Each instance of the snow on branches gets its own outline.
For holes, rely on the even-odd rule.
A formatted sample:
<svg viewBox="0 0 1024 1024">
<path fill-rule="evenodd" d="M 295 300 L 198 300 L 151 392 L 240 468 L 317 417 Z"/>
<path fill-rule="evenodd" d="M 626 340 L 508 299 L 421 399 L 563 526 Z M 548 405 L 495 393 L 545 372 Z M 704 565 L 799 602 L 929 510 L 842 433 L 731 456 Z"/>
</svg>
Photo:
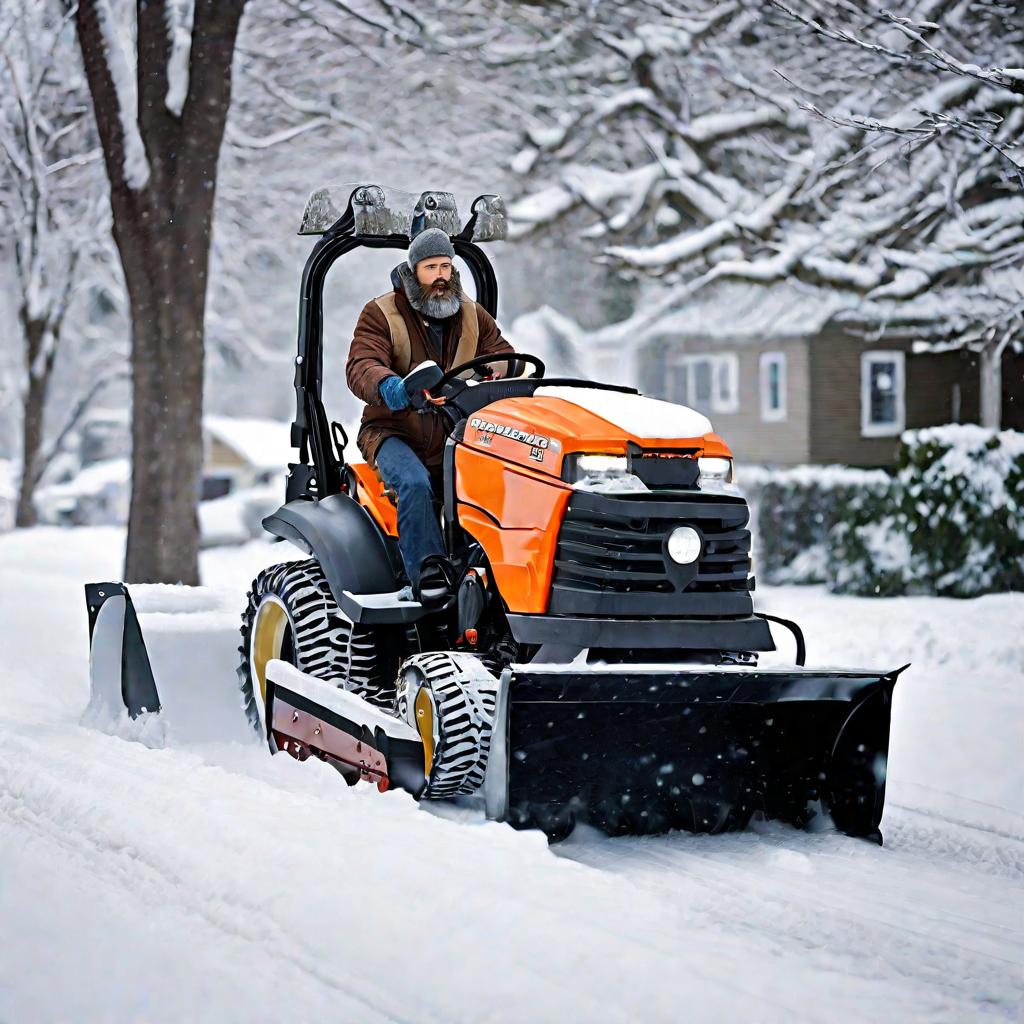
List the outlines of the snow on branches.
<svg viewBox="0 0 1024 1024">
<path fill-rule="evenodd" d="M 54 4 L 6 6 L 0 13 L 0 273 L 13 263 L 16 331 L 21 348 L 12 345 L 10 355 L 20 363 L 15 391 L 17 413 L 3 412 L 19 422 L 21 475 L 16 520 L 20 526 L 34 522 L 33 491 L 60 445 L 89 404 L 112 379 L 110 360 L 112 339 L 98 330 L 94 336 L 83 329 L 85 300 L 101 295 L 108 301 L 118 289 L 108 274 L 107 211 L 97 141 L 88 112 L 87 92 L 69 40 L 68 17 Z M 78 366 L 87 390 L 71 388 L 55 374 L 59 356 L 63 367 Z M 13 366 L 0 366 L 0 372 L 11 374 Z"/>
<path fill-rule="evenodd" d="M 580 1 L 556 48 L 537 50 L 528 124 L 513 168 L 522 176 L 521 196 L 509 206 L 520 235 L 567 230 L 621 274 L 654 284 L 654 306 L 673 307 L 716 280 L 798 284 L 805 289 L 847 293 L 880 323 L 896 321 L 901 305 L 914 303 L 911 331 L 924 343 L 949 343 L 951 332 L 964 343 L 986 329 L 991 316 L 1019 301 L 1020 294 L 1005 295 L 1004 269 L 1024 267 L 1024 24 L 1015 5 L 992 0 L 920 0 L 898 16 L 876 3 L 707 3 L 667 4 L 653 0 L 596 8 Z M 521 19 L 516 28 L 525 49 L 532 29 Z"/>
<path fill-rule="evenodd" d="M 144 188 L 149 179 L 150 169 L 138 123 L 138 97 L 133 69 L 128 60 L 120 36 L 118 24 L 109 0 L 95 0 L 94 6 L 97 28 L 101 39 L 106 66 L 116 98 L 116 107 L 120 130 L 120 147 L 122 151 L 122 178 L 129 188 L 136 191 Z"/>
</svg>

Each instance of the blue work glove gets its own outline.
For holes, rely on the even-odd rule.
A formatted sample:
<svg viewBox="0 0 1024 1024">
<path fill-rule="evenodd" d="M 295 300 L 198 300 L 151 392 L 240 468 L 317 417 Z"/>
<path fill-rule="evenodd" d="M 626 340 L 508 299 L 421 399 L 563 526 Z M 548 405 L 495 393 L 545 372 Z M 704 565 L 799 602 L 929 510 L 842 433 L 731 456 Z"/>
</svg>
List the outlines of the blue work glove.
<svg viewBox="0 0 1024 1024">
<path fill-rule="evenodd" d="M 395 374 L 384 379 L 379 385 L 378 390 L 383 401 L 392 412 L 402 411 L 410 405 L 410 398 L 405 383 L 402 378 Z"/>
</svg>

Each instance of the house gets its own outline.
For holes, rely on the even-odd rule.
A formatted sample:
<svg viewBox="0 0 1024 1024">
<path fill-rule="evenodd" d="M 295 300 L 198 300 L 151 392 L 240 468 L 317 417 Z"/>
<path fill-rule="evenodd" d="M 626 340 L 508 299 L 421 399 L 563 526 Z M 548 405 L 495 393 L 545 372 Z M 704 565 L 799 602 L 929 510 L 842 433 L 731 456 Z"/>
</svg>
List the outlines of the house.
<svg viewBox="0 0 1024 1024">
<path fill-rule="evenodd" d="M 595 378 L 608 381 L 636 380 L 644 393 L 703 411 L 742 462 L 767 464 L 836 463 L 867 467 L 887 467 L 894 463 L 899 435 L 905 430 L 954 422 L 980 421 L 980 358 L 972 351 L 918 352 L 913 338 L 889 330 L 883 334 L 854 312 L 854 297 L 801 290 L 791 284 L 765 288 L 722 286 L 686 307 L 656 319 L 626 345 L 608 331 L 597 332 L 590 365 Z M 1003 367 L 1003 427 L 1024 430 L 1024 357 L 1007 351 Z"/>
<path fill-rule="evenodd" d="M 211 500 L 237 491 L 283 480 L 288 462 L 295 460 L 296 454 L 290 445 L 290 429 L 288 424 L 264 419 L 240 418 L 210 414 L 203 417 L 204 453 L 202 501 Z M 283 481 L 280 489 L 283 501 Z"/>
</svg>

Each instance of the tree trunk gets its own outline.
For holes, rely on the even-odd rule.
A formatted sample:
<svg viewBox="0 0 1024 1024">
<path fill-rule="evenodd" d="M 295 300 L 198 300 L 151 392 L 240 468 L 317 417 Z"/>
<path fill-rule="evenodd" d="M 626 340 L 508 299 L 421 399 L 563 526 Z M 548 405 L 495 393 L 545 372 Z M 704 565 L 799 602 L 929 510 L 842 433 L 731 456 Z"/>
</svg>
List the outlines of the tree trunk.
<svg viewBox="0 0 1024 1024">
<path fill-rule="evenodd" d="M 1002 377 L 1001 368 L 1003 347 L 995 345 L 988 345 L 980 352 L 980 397 L 981 425 L 997 431 L 1001 429 L 1002 411 Z"/>
<path fill-rule="evenodd" d="M 199 532 L 197 510 L 202 468 L 203 334 L 206 282 L 206 246 L 190 247 L 171 218 L 162 219 L 162 232 L 115 231 L 131 305 L 133 401 L 132 430 L 132 486 L 124 578 L 130 582 L 198 583 Z M 192 247 L 200 249 L 200 258 L 190 261 L 184 257 Z"/>
<path fill-rule="evenodd" d="M 126 581 L 198 584 L 199 533 L 197 507 L 201 485 L 204 329 L 207 276 L 218 159 L 230 100 L 232 58 L 244 0 L 195 0 L 187 96 L 179 116 L 167 108 L 169 44 L 167 1 L 155 0 L 137 6 L 137 124 L 127 126 L 108 57 L 110 33 L 104 34 L 104 10 L 95 0 L 79 0 L 76 25 L 111 187 L 114 237 L 120 254 L 131 307 L 133 395 L 132 424 L 132 489 L 125 568 Z M 130 133 L 136 126 L 145 149 L 149 180 L 133 179 L 126 169 Z"/>
<path fill-rule="evenodd" d="M 23 423 L 22 466 L 15 520 L 16 527 L 30 527 L 36 525 L 38 519 L 34 503 L 35 487 L 43 468 L 40 463 L 42 449 L 45 405 L 49 382 L 49 369 L 53 361 L 41 355 L 46 333 L 46 321 L 32 319 L 24 315 L 21 317 L 25 340 L 27 383 L 23 400 Z"/>
</svg>

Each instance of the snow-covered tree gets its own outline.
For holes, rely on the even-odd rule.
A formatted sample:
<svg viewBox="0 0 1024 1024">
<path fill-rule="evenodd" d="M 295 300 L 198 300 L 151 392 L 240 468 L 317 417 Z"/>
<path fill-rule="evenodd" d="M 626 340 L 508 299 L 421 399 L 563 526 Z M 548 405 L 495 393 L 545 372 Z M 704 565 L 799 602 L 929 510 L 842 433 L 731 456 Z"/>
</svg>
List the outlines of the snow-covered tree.
<svg viewBox="0 0 1024 1024">
<path fill-rule="evenodd" d="M 510 179 L 505 165 L 517 138 L 514 124 L 503 113 L 500 75 L 481 83 L 479 71 L 492 71 L 476 59 L 481 45 L 501 35 L 501 23 L 489 17 L 491 4 L 438 0 L 427 15 L 414 5 L 366 0 L 344 3 L 321 0 L 271 0 L 248 7 L 237 46 L 234 92 L 221 161 L 213 255 L 217 286 L 211 293 L 208 314 L 209 351 L 217 361 L 251 370 L 255 361 L 291 356 L 284 342 L 267 329 L 269 323 L 293 332 L 296 284 L 310 242 L 294 235 L 308 193 L 329 182 L 371 180 L 406 189 L 457 188 L 461 200 L 498 189 Z M 353 318 L 366 300 L 365 287 L 383 288 L 383 282 L 372 284 L 347 260 L 334 280 L 345 278 L 353 293 Z"/>
<path fill-rule="evenodd" d="M 975 345 L 987 364 L 984 420 L 998 423 L 998 360 L 1003 348 L 1022 333 L 1020 268 L 1024 263 L 1024 23 L 1018 5 L 991 0 L 918 0 L 897 17 L 875 2 L 768 4 L 744 2 L 668 4 L 654 0 L 616 6 L 580 3 L 545 47 L 530 46 L 530 28 L 520 22 L 516 57 L 540 68 L 529 125 L 513 167 L 524 176 L 523 197 L 511 207 L 521 234 L 566 230 L 625 277 L 655 284 L 620 333 L 633 333 L 716 281 L 731 279 L 763 286 L 788 279 L 810 289 L 845 291 L 859 298 L 855 316 L 875 330 L 900 328 L 924 346 Z"/>
<path fill-rule="evenodd" d="M 108 360 L 109 346 L 78 337 L 78 359 L 90 368 L 77 391 L 53 417 L 46 414 L 59 354 L 68 347 L 67 328 L 75 298 L 103 277 L 103 256 L 108 216 L 95 134 L 88 113 L 88 92 L 68 36 L 69 21 L 59 3 L 16 3 L 0 12 L 0 229 L 3 239 L 0 248 L 11 253 L 15 270 L 17 316 L 23 347 L 16 391 L 21 415 L 21 472 L 16 513 L 18 527 L 35 524 L 34 491 L 52 458 L 93 400 L 119 374 L 119 367 Z"/>
</svg>

